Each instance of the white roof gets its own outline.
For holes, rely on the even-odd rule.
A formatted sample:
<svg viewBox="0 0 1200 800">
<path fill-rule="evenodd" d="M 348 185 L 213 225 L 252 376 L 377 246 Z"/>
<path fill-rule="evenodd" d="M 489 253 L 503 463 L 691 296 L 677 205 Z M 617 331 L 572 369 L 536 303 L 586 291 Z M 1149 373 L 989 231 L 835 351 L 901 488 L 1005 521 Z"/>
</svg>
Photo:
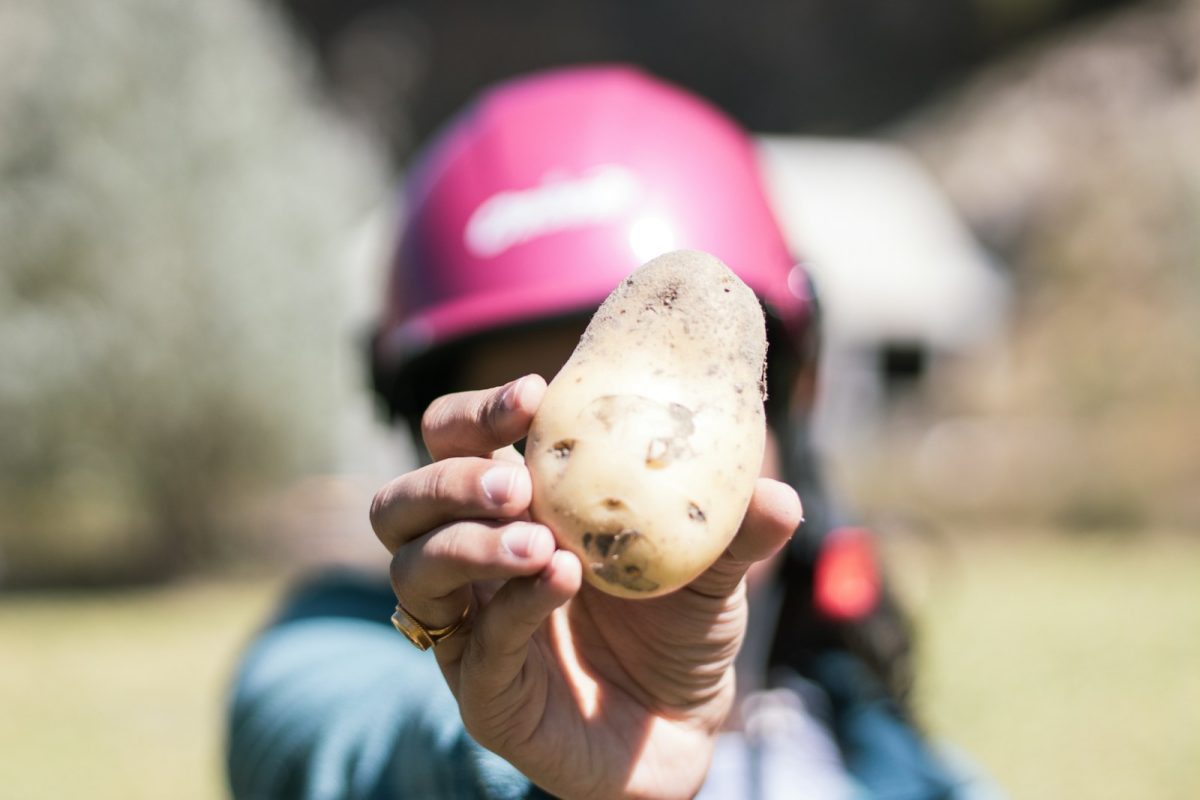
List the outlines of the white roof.
<svg viewBox="0 0 1200 800">
<path fill-rule="evenodd" d="M 955 351 L 996 333 L 1007 304 L 1007 284 L 918 161 L 901 148 L 880 142 L 799 137 L 759 137 L 758 142 L 770 196 L 792 250 L 805 261 L 813 276 L 825 315 L 825 335 L 842 344 L 869 344 L 884 340 L 909 341 Z"/>
</svg>

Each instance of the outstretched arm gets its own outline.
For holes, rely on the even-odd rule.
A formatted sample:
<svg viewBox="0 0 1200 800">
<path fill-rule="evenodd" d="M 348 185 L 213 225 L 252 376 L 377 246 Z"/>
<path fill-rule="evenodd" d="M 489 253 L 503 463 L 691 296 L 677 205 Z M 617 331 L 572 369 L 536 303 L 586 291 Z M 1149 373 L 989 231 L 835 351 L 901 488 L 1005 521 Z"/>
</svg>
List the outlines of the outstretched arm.
<svg viewBox="0 0 1200 800">
<path fill-rule="evenodd" d="M 690 585 L 664 597 L 635 601 L 618 599 L 581 584 L 581 566 L 574 554 L 556 548 L 552 531 L 529 521 L 530 475 L 509 445 L 524 436 L 546 386 L 540 378 L 531 376 L 498 389 L 452 395 L 437 400 L 425 415 L 422 432 L 435 463 L 397 478 L 377 495 L 371 519 L 382 542 L 393 552 L 392 581 L 398 600 L 410 614 L 430 628 L 450 626 L 468 609 L 466 626 L 435 648 L 437 660 L 470 734 L 553 794 L 574 798 L 692 796 L 702 784 L 716 737 L 734 702 L 733 661 L 744 635 L 747 613 L 743 578 L 750 565 L 775 553 L 798 526 L 801 510 L 795 492 L 781 483 L 760 479 L 739 533 L 722 557 Z"/>
<path fill-rule="evenodd" d="M 458 709 L 431 654 L 415 651 L 387 622 L 395 600 L 385 582 L 360 575 L 326 575 L 296 590 L 278 617 L 250 646 L 240 665 L 233 688 L 226 741 L 231 794 L 240 800 L 262 798 L 412 798 L 451 797 L 505 800 L 545 796 L 512 766 L 474 742 L 464 729 Z"/>
</svg>

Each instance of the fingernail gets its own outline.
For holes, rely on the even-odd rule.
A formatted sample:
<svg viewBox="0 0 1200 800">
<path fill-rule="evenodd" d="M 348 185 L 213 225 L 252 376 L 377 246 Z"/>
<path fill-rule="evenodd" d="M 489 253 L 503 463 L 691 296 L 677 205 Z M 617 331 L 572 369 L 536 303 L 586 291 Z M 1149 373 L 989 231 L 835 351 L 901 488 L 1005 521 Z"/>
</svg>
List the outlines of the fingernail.
<svg viewBox="0 0 1200 800">
<path fill-rule="evenodd" d="M 511 525 L 502 536 L 502 545 L 513 555 L 520 558 L 531 558 L 550 544 L 548 534 L 543 527 L 535 525 L 522 525 Z"/>
<path fill-rule="evenodd" d="M 503 504 L 513 497 L 518 472 L 517 468 L 510 465 L 496 465 L 483 474 L 481 481 L 482 488 L 489 501 L 498 506 Z"/>
<path fill-rule="evenodd" d="M 538 576 L 538 580 L 543 583 L 548 582 L 556 571 L 561 567 L 563 560 L 567 555 L 566 551 L 556 550 L 551 557 L 550 562 L 546 565 Z"/>
<path fill-rule="evenodd" d="M 502 404 L 506 410 L 513 410 L 517 407 L 519 395 L 521 387 L 527 376 L 523 376 L 509 384 L 503 393 Z"/>
</svg>

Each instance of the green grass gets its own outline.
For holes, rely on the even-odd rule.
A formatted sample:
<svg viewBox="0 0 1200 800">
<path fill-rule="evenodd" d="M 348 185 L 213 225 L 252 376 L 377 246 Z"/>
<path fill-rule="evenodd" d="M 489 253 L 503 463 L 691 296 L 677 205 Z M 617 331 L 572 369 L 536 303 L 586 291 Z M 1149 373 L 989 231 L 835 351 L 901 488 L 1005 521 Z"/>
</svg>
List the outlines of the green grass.
<svg viewBox="0 0 1200 800">
<path fill-rule="evenodd" d="M 896 546 L 894 566 L 920 620 L 922 637 L 919 705 L 932 732 L 969 752 L 1016 798 L 1195 798 L 1200 787 L 1200 542 L 1169 538 L 1067 540 L 1059 536 L 991 536 L 957 540 L 937 554 L 910 542 Z M 47 798 L 219 798 L 224 795 L 220 755 L 223 698 L 238 650 L 276 600 L 279 581 L 220 580 L 117 593 L 31 594 L 0 598 L 0 797 L 24 800 Z"/>
<path fill-rule="evenodd" d="M 222 700 L 238 650 L 269 609 L 280 586 L 275 582 L 202 583 L 133 591 L 0 597 L 0 740 L 0 797 L 27 800 L 78 797 L 136 800 L 140 798 L 218 798 L 225 795 L 221 765 Z"/>
<path fill-rule="evenodd" d="M 950 560 L 929 571 L 916 608 L 923 632 L 918 703 L 933 730 L 977 757 L 1014 798 L 1155 798 L 1159 800 L 1200 798 L 1200 542 L 1174 538 L 1163 540 L 996 536 L 959 544 Z"/>
</svg>

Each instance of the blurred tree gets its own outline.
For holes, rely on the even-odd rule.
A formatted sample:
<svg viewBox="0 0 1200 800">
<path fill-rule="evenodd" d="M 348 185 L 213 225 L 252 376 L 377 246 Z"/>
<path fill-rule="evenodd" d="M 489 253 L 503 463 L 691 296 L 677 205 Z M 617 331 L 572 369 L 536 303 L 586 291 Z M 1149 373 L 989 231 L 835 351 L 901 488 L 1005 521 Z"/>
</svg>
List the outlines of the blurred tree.
<svg viewBox="0 0 1200 800">
<path fill-rule="evenodd" d="M 894 120 L 960 80 L 967 71 L 1029 39 L 1098 9 L 1131 3 L 1126 0 L 745 0 L 736 4 L 718 0 L 585 0 L 569 3 L 539 0 L 496 3 L 485 0 L 277 0 L 318 54 L 332 92 L 389 141 L 397 161 L 481 87 L 503 76 L 555 64 L 614 59 L 637 63 L 708 96 L 755 131 L 843 133 L 863 131 Z"/>
<path fill-rule="evenodd" d="M 7 0 L 0 8 L 0 239 L 0 567 L 3 583 L 157 576 L 221 551 L 229 510 L 256 488 L 327 462 L 341 346 L 337 264 L 347 227 L 376 195 L 365 161 L 349 134 L 317 110 L 308 91 L 311 67 L 262 8 L 242 0 L 133 0 L 117 4 L 70 1 Z"/>
<path fill-rule="evenodd" d="M 922 452 L 924 492 L 908 490 L 924 502 L 932 497 L 984 517 L 1025 516 L 1081 529 L 1134 530 L 1150 524 L 1200 531 L 1200 327 L 1200 148 L 1200 0 L 1186 0 L 1127 9 L 1033 48 L 986 71 L 979 79 L 912 121 L 904 136 L 932 168 L 978 234 L 1012 266 L 1021 292 L 1008 351 L 966 368 L 948 388 L 969 418 L 942 429 Z"/>
</svg>

